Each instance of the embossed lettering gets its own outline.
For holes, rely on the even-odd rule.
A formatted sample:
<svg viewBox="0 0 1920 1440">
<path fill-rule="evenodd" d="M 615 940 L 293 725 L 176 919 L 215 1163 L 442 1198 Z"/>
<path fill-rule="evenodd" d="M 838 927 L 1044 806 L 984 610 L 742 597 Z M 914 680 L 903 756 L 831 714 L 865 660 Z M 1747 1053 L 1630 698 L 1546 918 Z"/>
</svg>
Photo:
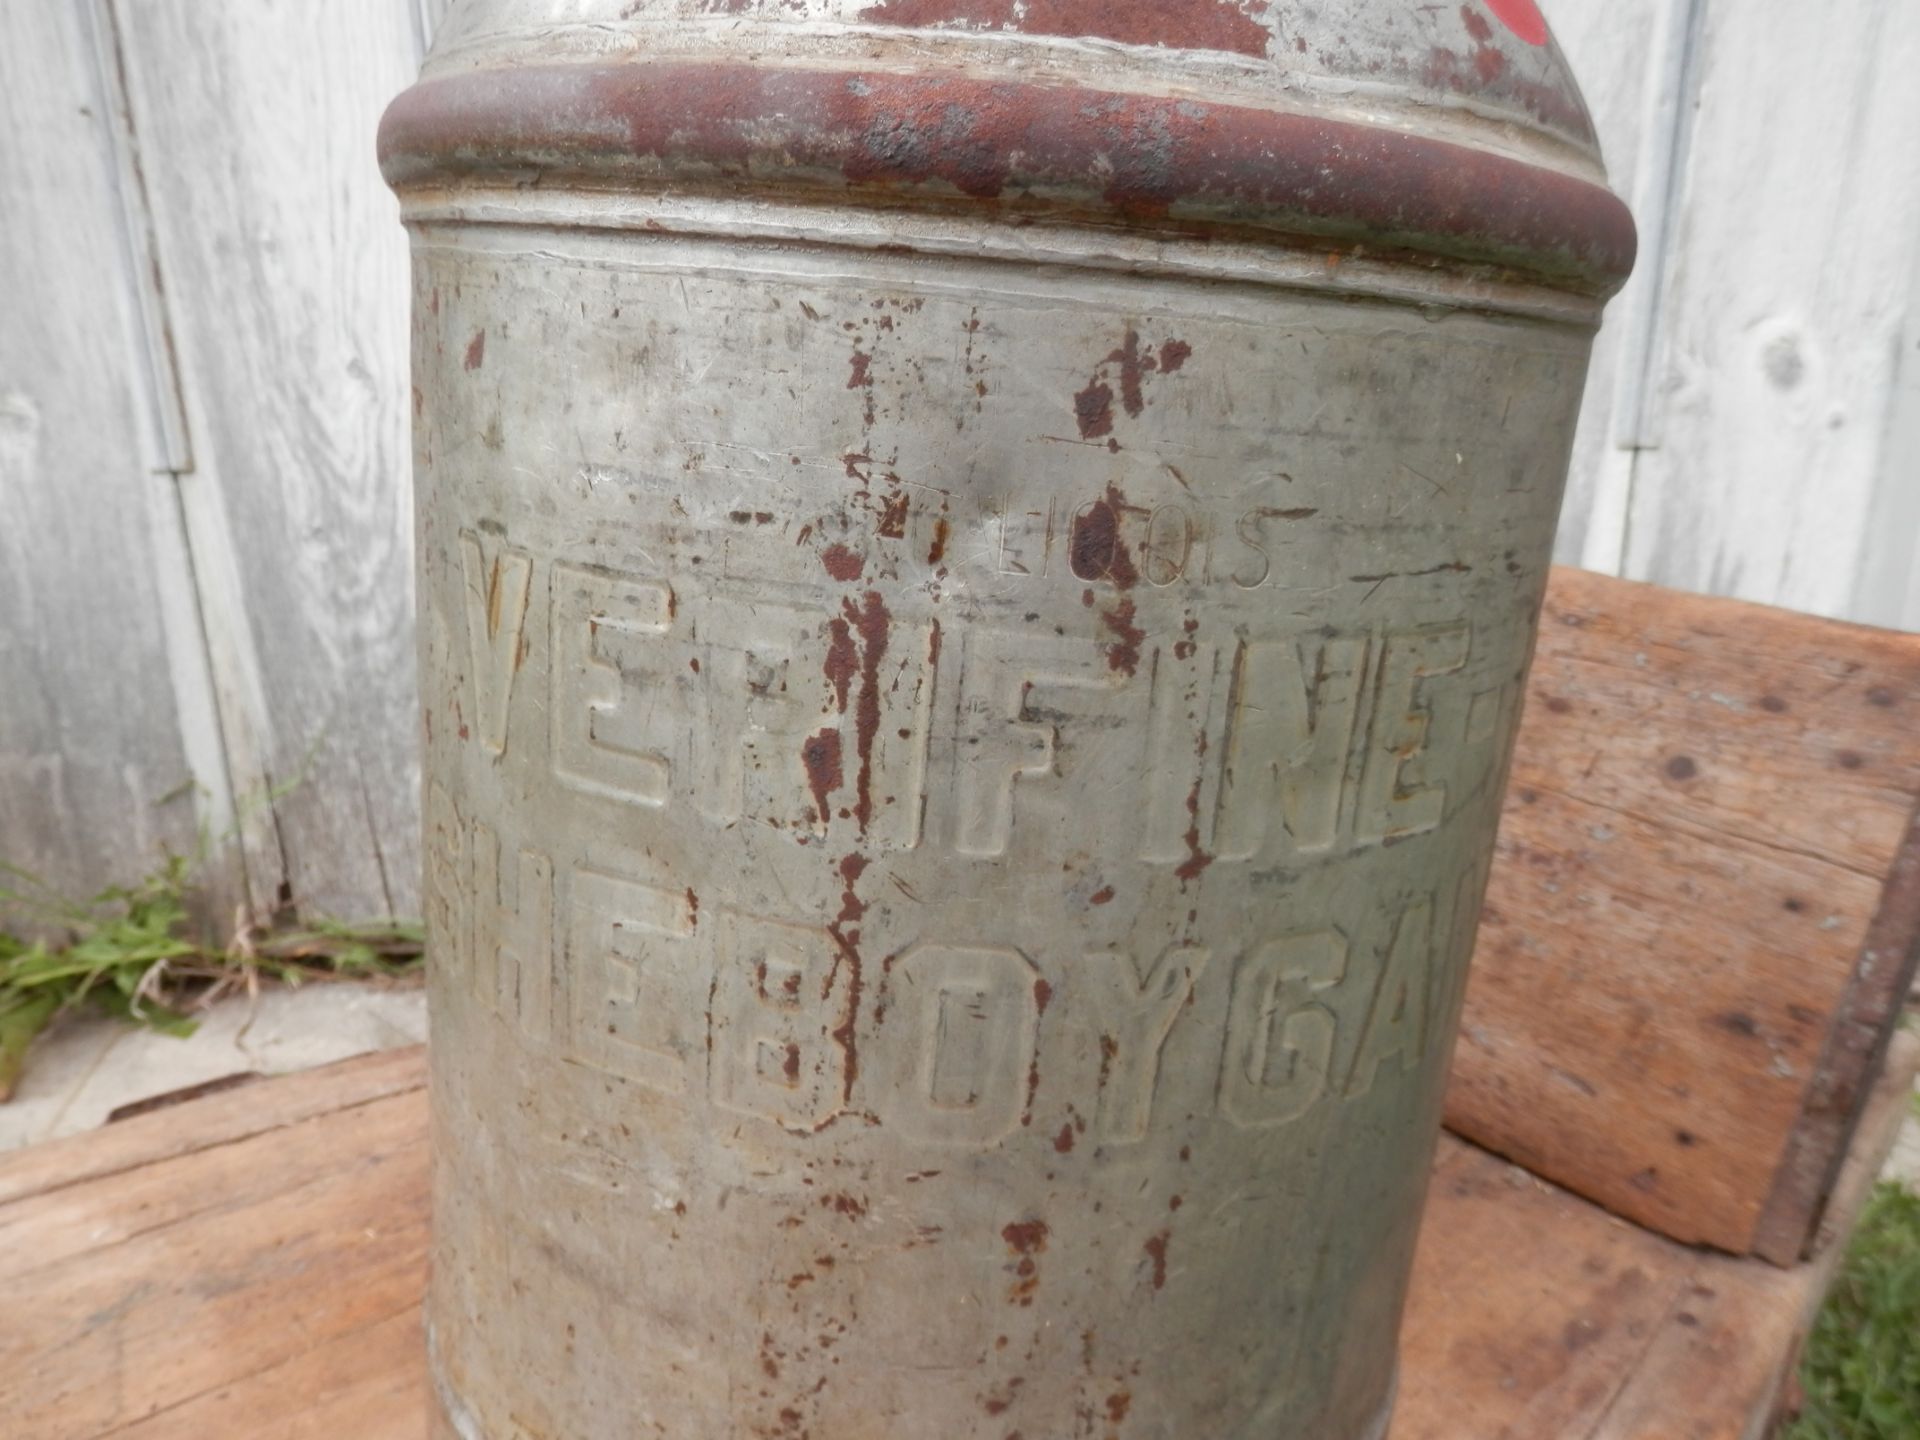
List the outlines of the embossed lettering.
<svg viewBox="0 0 1920 1440">
<path fill-rule="evenodd" d="M 632 697 L 630 689 L 649 685 L 691 688 L 687 676 L 664 673 L 657 642 L 672 626 L 673 597 L 666 585 L 569 566 L 554 566 L 552 586 L 553 657 L 551 711 L 555 771 L 563 781 L 581 790 L 657 808 L 668 804 L 672 774 L 671 753 L 688 738 L 679 707 L 649 704 L 647 696 Z"/>
<path fill-rule="evenodd" d="M 1339 637 L 1309 641 L 1258 641 L 1241 645 L 1234 661 L 1225 770 L 1214 846 L 1219 859 L 1252 859 L 1268 846 L 1275 821 L 1284 827 L 1294 851 L 1315 852 L 1331 848 L 1339 833 L 1341 803 L 1358 716 L 1368 643 L 1364 637 Z"/>
<path fill-rule="evenodd" d="M 1245 1127 L 1281 1125 L 1304 1116 L 1328 1091 L 1340 1027 L 1331 994 L 1346 979 L 1348 943 L 1337 931 L 1328 930 L 1278 939 L 1245 956 L 1235 977 L 1219 1096 L 1222 1113 Z"/>
<path fill-rule="evenodd" d="M 1061 726 L 1078 720 L 1108 719 L 1116 712 L 1110 699 L 1128 689 L 1132 677 L 1115 671 L 1100 648 L 1080 643 L 983 632 L 968 636 L 960 702 L 960 724 L 955 749 L 956 848 L 963 854 L 985 857 L 1005 854 L 1013 830 L 1016 781 L 1060 776 Z"/>
<path fill-rule="evenodd" d="M 1425 783 L 1424 764 L 1432 718 L 1431 711 L 1420 704 L 1419 682 L 1463 669 L 1470 653 L 1470 630 L 1464 624 L 1388 635 L 1382 654 L 1373 729 L 1356 805 L 1356 838 L 1368 844 L 1432 830 L 1445 816 L 1447 786 L 1439 782 Z"/>
<path fill-rule="evenodd" d="M 1025 956 L 1011 949 L 928 945 L 917 946 L 899 959 L 893 978 L 910 1041 L 892 1047 L 894 1075 L 884 1099 L 884 1118 L 921 1139 L 937 1143 L 983 1147 L 1000 1140 L 1017 1125 L 1034 1057 L 1039 1009 L 1033 988 L 1039 974 Z"/>
<path fill-rule="evenodd" d="M 848 970 L 831 936 L 821 930 L 723 912 L 719 914 L 711 1024 L 713 1099 L 726 1108 L 767 1119 L 797 1133 L 815 1133 L 840 1113 L 845 1100 L 853 1017 L 846 1013 L 853 999 Z"/>
<path fill-rule="evenodd" d="M 1096 1113 L 1096 1129 L 1102 1144 L 1133 1144 L 1147 1137 L 1166 1042 L 1208 961 L 1209 951 L 1197 947 L 1175 946 L 1164 951 L 1143 977 L 1133 956 L 1125 951 L 1088 955 L 1086 965 L 1097 970 L 1091 988 L 1101 1027 L 1100 1085 Z"/>
<path fill-rule="evenodd" d="M 1433 928 L 1433 902 L 1424 898 L 1401 914 L 1395 927 L 1371 997 L 1345 1092 L 1349 1099 L 1369 1092 L 1383 1063 L 1396 1057 L 1404 1070 L 1418 1063 L 1426 1051 L 1430 1002 L 1428 976 Z"/>
<path fill-rule="evenodd" d="M 473 728 L 481 745 L 497 757 L 506 751 L 513 685 L 524 658 L 525 632 L 533 566 L 531 555 L 500 543 L 489 561 L 478 536 L 464 531 L 459 538 L 470 664 L 476 711 Z"/>
<path fill-rule="evenodd" d="M 691 939 L 696 921 L 686 895 L 600 869 L 582 868 L 573 872 L 568 936 L 568 985 L 572 998 L 572 1056 L 592 1067 L 674 1096 L 687 1092 L 699 1032 L 692 1002 L 709 982 Z"/>
<path fill-rule="evenodd" d="M 528 1037 L 544 1041 L 550 1035 L 552 1018 L 553 876 L 551 861 L 535 851 L 520 849 L 510 885 L 502 871 L 502 846 L 493 831 L 476 820 L 471 839 L 474 917 L 472 947 L 475 991 L 496 1013 L 515 1018 Z"/>
</svg>

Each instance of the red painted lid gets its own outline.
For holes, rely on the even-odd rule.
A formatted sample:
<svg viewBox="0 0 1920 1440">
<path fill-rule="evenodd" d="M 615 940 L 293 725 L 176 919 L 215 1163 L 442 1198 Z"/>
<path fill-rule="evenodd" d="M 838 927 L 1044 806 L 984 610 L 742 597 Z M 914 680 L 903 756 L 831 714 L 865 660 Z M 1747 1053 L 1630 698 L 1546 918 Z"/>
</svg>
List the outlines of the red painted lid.
<svg viewBox="0 0 1920 1440">
<path fill-rule="evenodd" d="M 381 129 L 382 166 L 397 189 L 493 174 L 870 206 L 954 207 L 1029 223 L 1091 223 L 1195 234 L 1259 235 L 1489 266 L 1588 292 L 1616 289 L 1632 265 L 1635 232 L 1625 208 L 1607 189 L 1590 118 L 1534 0 L 1318 0 L 481 0 L 463 0 L 437 40 L 422 81 L 395 101 Z"/>
</svg>

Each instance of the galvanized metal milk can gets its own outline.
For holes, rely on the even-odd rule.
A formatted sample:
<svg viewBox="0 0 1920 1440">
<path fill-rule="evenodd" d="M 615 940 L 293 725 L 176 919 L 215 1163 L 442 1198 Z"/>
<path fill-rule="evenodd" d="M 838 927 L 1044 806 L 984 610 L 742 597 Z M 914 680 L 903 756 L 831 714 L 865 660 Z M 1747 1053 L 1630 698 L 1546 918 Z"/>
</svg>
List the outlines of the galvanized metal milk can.
<svg viewBox="0 0 1920 1440">
<path fill-rule="evenodd" d="M 437 1232 L 429 1317 L 441 1435 L 471 1440 L 1071 1440 L 1363 1440 L 1385 1430 L 1397 1325 L 1593 326 L 1632 261 L 1632 222 L 1606 188 L 1585 108 L 1532 0 L 1323 0 L 464 0 L 382 129 L 383 162 L 414 234 L 419 597 L 426 710 Z"/>
</svg>

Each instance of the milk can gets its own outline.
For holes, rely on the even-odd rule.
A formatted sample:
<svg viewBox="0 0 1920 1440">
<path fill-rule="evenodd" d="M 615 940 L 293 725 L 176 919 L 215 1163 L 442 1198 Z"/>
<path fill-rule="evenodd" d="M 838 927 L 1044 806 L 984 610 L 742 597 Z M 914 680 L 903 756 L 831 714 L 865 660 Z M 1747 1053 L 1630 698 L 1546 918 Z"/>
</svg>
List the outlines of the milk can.
<svg viewBox="0 0 1920 1440">
<path fill-rule="evenodd" d="M 417 516 L 432 978 L 436 1245 L 428 1316 L 439 1435 L 467 1440 L 1372 1440 L 1385 1432 L 1403 1296 L 1593 328 L 1632 260 L 1632 222 L 1605 188 L 1590 120 L 1533 0 L 1155 0 L 464 0 L 382 127 L 382 161 L 413 233 Z"/>
</svg>

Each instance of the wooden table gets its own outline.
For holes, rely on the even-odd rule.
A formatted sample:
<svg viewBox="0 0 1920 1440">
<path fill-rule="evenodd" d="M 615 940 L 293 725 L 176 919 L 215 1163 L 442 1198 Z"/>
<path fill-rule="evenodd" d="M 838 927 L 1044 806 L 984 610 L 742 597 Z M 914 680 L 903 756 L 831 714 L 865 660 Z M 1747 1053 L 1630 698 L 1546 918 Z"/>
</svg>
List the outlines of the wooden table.
<svg viewBox="0 0 1920 1440">
<path fill-rule="evenodd" d="M 1920 1045 L 1893 1035 L 1920 950 L 1920 640 L 1561 571 L 1554 576 L 1466 1012 L 1402 1342 L 1404 1371 L 1393 1440 L 1756 1440 L 1767 1433 L 1810 1322 L 1908 1102 Z M 0 1429 L 3 1440 L 420 1440 L 426 1423 L 419 1309 L 429 1239 L 425 1069 L 420 1052 L 402 1052 L 205 1096 L 0 1161 Z"/>
<path fill-rule="evenodd" d="M 225 1091 L 0 1161 L 0 1413 L 13 1440 L 422 1440 L 428 1394 L 418 1314 L 429 1239 L 424 1052 L 412 1049 Z M 1627 1223 L 1461 1140 L 1445 1140 L 1437 1165 L 1403 1340 L 1402 1398 L 1391 1440 L 1739 1440 L 1762 1436 L 1840 1250 L 1833 1244 L 1793 1270 L 1688 1248 Z M 1898 1048 L 1862 1127 L 1828 1225 L 1844 1235 L 1903 1115 L 1920 1044 Z"/>
</svg>

